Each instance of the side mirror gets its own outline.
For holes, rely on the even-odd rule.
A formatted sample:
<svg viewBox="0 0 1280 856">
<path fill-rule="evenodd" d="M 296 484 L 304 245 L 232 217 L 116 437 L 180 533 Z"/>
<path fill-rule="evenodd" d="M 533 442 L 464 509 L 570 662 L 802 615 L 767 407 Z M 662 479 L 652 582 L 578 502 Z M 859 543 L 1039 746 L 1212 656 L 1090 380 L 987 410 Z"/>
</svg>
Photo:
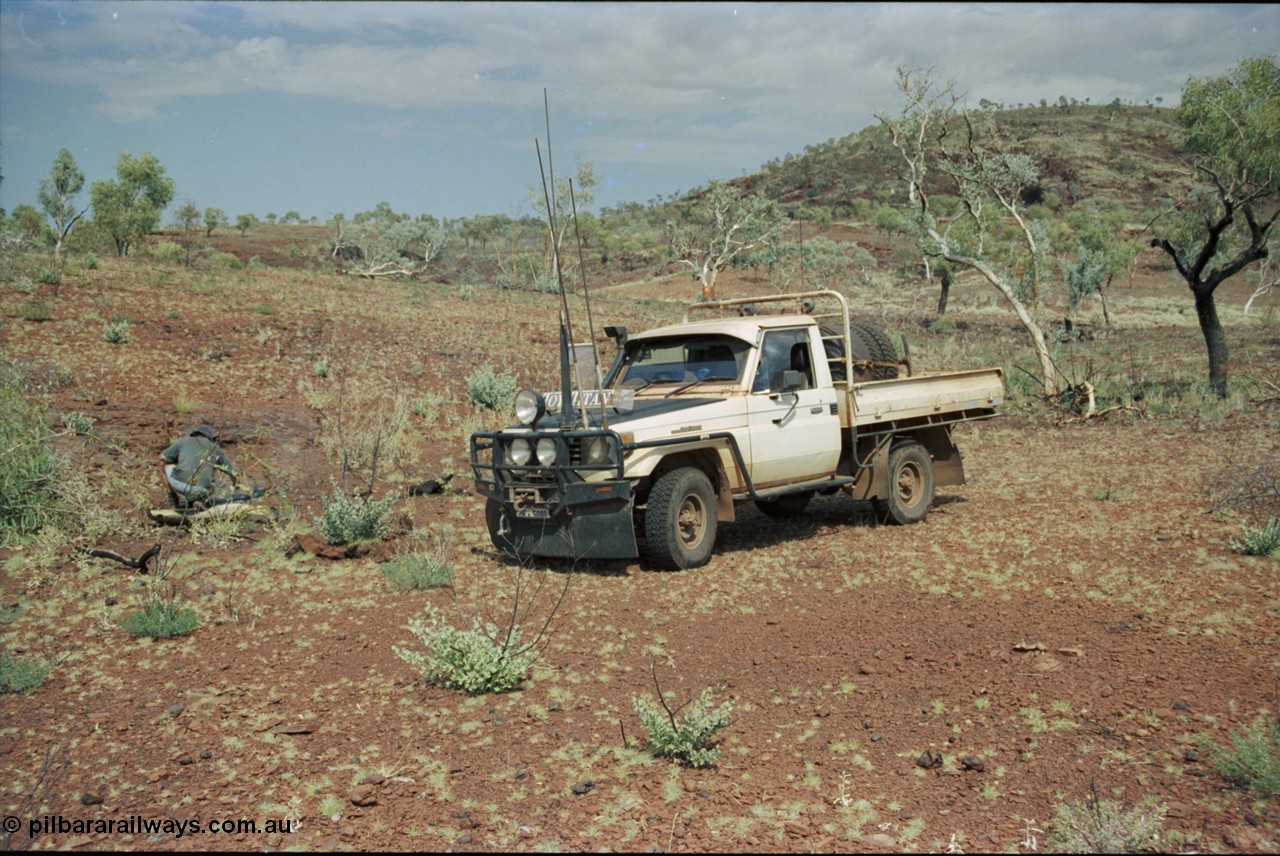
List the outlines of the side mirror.
<svg viewBox="0 0 1280 856">
<path fill-rule="evenodd" d="M 794 370 L 782 370 L 773 375 L 770 386 L 770 393 L 775 395 L 795 392 L 805 388 L 805 377 L 802 372 Z"/>
</svg>

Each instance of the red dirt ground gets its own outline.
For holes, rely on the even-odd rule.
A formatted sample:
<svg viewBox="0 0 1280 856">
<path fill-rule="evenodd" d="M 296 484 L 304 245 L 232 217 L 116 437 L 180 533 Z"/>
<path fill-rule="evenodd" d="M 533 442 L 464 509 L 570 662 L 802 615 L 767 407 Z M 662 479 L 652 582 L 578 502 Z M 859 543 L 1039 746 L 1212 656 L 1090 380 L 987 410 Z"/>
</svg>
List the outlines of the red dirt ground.
<svg viewBox="0 0 1280 856">
<path fill-rule="evenodd" d="M 231 542 L 150 527 L 137 507 L 130 526 L 91 545 L 135 556 L 156 540 L 172 548 L 173 573 L 203 624 L 188 638 L 138 642 L 117 626 L 150 578 L 61 549 L 50 565 L 34 563 L 35 548 L 4 551 L 3 605 L 21 613 L 0 628 L 8 651 L 56 660 L 47 681 L 31 695 L 0 697 L 0 787 L 6 815 L 75 819 L 300 820 L 288 834 L 45 834 L 38 849 L 495 850 L 1022 852 L 1045 849 L 1057 806 L 1095 796 L 1135 808 L 1150 796 L 1166 809 L 1158 850 L 1268 852 L 1280 850 L 1280 808 L 1226 783 L 1212 766 L 1211 747 L 1277 704 L 1277 562 L 1234 551 L 1240 520 L 1206 514 L 1205 483 L 1229 461 L 1276 453 L 1276 404 L 1250 404 L 1203 420 L 1119 414 L 1065 426 L 1023 410 L 959 431 L 970 484 L 943 491 L 924 524 L 903 528 L 876 526 L 868 508 L 841 496 L 816 499 L 802 520 L 780 523 L 743 506 L 706 567 L 684 573 L 656 573 L 642 562 L 516 567 L 493 553 L 462 454 L 467 428 L 503 423 L 505 414 L 476 418 L 465 402 L 465 377 L 486 361 L 544 386 L 552 383 L 554 299 L 484 292 L 462 301 L 444 290 L 349 283 L 321 275 L 223 274 L 229 288 L 128 263 L 108 263 L 62 289 L 51 322 L 23 322 L 18 294 L 0 296 L 4 354 L 20 361 L 55 413 L 87 413 L 111 447 L 76 438 L 59 442 L 99 485 L 118 472 L 152 505 L 164 504 L 156 452 L 197 423 L 216 424 L 245 469 L 271 474 L 299 515 L 296 533 L 257 526 Z M 404 533 L 366 557 L 335 561 L 286 550 L 308 525 L 336 470 L 317 443 L 321 421 L 302 396 L 319 357 L 395 388 L 440 392 L 451 402 L 420 426 L 421 464 L 399 486 L 439 474 L 446 457 L 459 469 L 448 494 L 403 499 L 406 526 L 449 550 L 457 592 L 392 592 L 375 562 L 407 544 Z M 526 629 L 538 626 L 567 581 L 541 660 L 522 690 L 475 698 L 424 684 L 391 650 L 412 640 L 406 625 L 429 602 L 456 616 L 473 607 L 502 615 L 516 579 L 546 584 L 528 606 Z M 709 689 L 735 706 L 714 767 L 697 771 L 647 756 L 632 697 L 654 694 L 654 676 L 675 703 Z M 642 326 L 679 317 L 660 285 L 601 289 L 595 317 Z M 1153 334 L 1172 352 L 1199 363 L 1198 335 L 1191 321 Z M 100 326 L 118 313 L 135 320 L 125 346 L 103 343 Z M 1000 320 L 979 313 L 971 323 L 994 342 L 1017 339 Z M 127 506 L 129 491 L 103 488 L 103 503 Z M 1258 346 L 1273 368 L 1280 347 L 1274 337 Z M 41 760 L 53 749 L 53 769 L 39 791 Z M 529 364 L 520 338 L 542 343 Z"/>
</svg>

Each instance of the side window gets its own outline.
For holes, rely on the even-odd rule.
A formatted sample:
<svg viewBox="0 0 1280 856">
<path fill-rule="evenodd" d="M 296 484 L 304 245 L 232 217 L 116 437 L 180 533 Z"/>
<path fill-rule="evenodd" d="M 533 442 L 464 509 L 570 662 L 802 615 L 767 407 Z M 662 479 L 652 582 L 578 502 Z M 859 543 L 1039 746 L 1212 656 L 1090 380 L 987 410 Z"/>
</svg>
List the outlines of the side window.
<svg viewBox="0 0 1280 856">
<path fill-rule="evenodd" d="M 753 392 L 769 391 L 773 379 L 780 371 L 793 370 L 801 372 L 805 378 L 806 388 L 813 388 L 814 379 L 808 330 L 803 329 L 773 330 L 765 332 L 761 349 L 761 356 L 752 387 Z"/>
</svg>

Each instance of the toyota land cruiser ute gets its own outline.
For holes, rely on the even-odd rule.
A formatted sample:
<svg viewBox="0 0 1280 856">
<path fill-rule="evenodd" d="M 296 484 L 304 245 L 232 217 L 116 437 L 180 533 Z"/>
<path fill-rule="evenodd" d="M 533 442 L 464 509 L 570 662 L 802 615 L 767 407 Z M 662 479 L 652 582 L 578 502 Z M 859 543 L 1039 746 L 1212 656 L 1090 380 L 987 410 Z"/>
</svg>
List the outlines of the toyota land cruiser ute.
<svg viewBox="0 0 1280 856">
<path fill-rule="evenodd" d="M 951 434 L 956 424 L 995 417 L 1004 397 L 1003 373 L 997 368 L 914 376 L 880 329 L 851 321 L 847 300 L 839 291 L 822 291 L 691 304 L 680 323 L 629 336 L 624 328 L 606 328 L 619 349 L 599 388 L 545 393 L 521 389 L 515 400 L 516 425 L 471 436 L 470 455 L 477 490 L 486 497 L 486 520 L 494 546 L 515 555 L 580 559 L 632 559 L 642 554 L 656 567 L 682 569 L 705 565 L 713 552 L 718 523 L 735 520 L 736 505 L 752 500 L 768 516 L 800 515 L 814 494 L 848 491 L 855 500 L 871 500 L 886 521 L 913 524 L 926 518 L 936 486 L 964 484 L 963 462 Z"/>
</svg>

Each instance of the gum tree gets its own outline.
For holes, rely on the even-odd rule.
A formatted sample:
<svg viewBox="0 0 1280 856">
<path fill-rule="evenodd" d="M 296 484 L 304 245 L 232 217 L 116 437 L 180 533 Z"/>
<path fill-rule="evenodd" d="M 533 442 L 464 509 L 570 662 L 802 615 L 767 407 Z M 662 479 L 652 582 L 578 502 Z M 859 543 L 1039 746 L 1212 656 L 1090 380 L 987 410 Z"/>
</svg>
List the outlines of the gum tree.
<svg viewBox="0 0 1280 856">
<path fill-rule="evenodd" d="M 779 240 L 785 216 L 776 202 L 759 193 L 748 195 L 736 186 L 713 181 L 687 212 L 686 222 L 667 221 L 666 230 L 672 259 L 688 267 L 692 276 L 701 286 L 701 300 L 715 300 L 715 286 L 719 274 L 728 267 L 741 265 L 751 255 L 768 249 Z"/>
<path fill-rule="evenodd" d="M 133 245 L 158 226 L 164 209 L 172 201 L 175 189 L 173 179 L 167 176 L 165 168 L 154 155 L 148 152 L 139 157 L 124 152 L 117 161 L 117 179 L 93 182 L 90 193 L 95 226 L 99 226 L 112 236 L 118 256 L 127 256 Z"/>
<path fill-rule="evenodd" d="M 1185 151 L 1189 166 L 1201 182 L 1182 203 L 1160 222 L 1151 245 L 1165 252 L 1192 293 L 1200 328 L 1207 348 L 1210 387 L 1217 396 L 1226 397 L 1230 354 L 1216 306 L 1215 291 L 1222 283 L 1268 255 L 1268 245 L 1278 213 L 1277 198 L 1280 193 L 1280 73 L 1274 56 L 1245 59 L 1225 77 L 1188 80 L 1173 117 L 1186 128 Z"/>
<path fill-rule="evenodd" d="M 1050 241 L 1042 223 L 1028 217 L 1022 195 L 1040 181 L 1035 165 L 1028 156 L 1008 151 L 1000 142 L 995 128 L 984 124 L 985 115 L 965 110 L 951 83 L 935 85 L 930 72 L 899 68 L 897 85 L 905 100 L 898 114 L 877 113 L 903 163 L 909 203 L 907 225 L 926 258 L 944 259 L 951 267 L 973 269 L 998 290 L 1024 327 L 1040 365 L 1043 390 L 1047 396 L 1057 395 L 1061 382 L 1037 313 L 1043 291 Z M 959 214 L 946 220 L 938 217 L 925 182 L 929 172 L 935 167 L 962 202 Z M 1018 242 L 994 252 L 997 227 L 1011 220 Z"/>
<path fill-rule="evenodd" d="M 72 229 L 89 209 L 79 209 L 72 201 L 83 189 L 86 177 L 78 167 L 71 152 L 65 146 L 58 153 L 53 162 L 50 175 L 40 180 L 38 192 L 38 200 L 43 210 L 54 225 L 54 256 L 60 258 L 63 244 Z"/>
</svg>

